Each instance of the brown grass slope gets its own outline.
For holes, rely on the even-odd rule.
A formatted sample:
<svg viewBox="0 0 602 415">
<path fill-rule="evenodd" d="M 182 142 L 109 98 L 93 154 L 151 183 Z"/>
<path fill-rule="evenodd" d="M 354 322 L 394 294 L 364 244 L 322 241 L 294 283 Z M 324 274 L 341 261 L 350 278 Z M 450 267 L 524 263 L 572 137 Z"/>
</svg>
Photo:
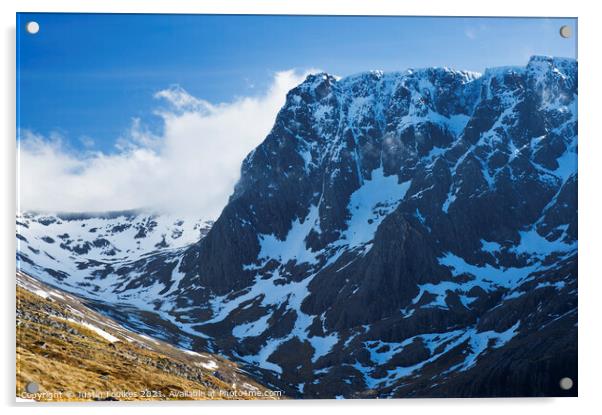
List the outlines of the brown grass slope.
<svg viewBox="0 0 602 415">
<path fill-rule="evenodd" d="M 113 321 L 87 308 L 73 296 L 48 287 L 21 273 L 17 278 L 17 377 L 16 392 L 18 397 L 43 401 L 131 400 L 208 399 L 274 399 L 278 396 L 252 380 L 239 370 L 235 364 L 220 357 L 206 353 L 187 353 L 166 343 L 141 336 L 127 330 Z M 32 395 L 24 392 L 29 381 L 39 384 L 39 393 Z M 107 333 L 120 340 L 110 342 L 102 332 Z"/>
</svg>

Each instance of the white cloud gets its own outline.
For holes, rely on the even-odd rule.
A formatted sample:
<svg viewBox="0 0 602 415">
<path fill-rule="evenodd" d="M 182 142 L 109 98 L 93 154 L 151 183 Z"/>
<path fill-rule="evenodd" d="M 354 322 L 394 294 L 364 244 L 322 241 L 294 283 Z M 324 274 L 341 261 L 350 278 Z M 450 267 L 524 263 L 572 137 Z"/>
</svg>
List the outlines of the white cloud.
<svg viewBox="0 0 602 415">
<path fill-rule="evenodd" d="M 80 143 L 86 148 L 89 149 L 93 148 L 95 144 L 94 140 L 91 137 L 87 136 L 83 136 L 79 138 Z"/>
<path fill-rule="evenodd" d="M 139 119 L 134 119 L 129 132 L 118 141 L 116 154 L 89 151 L 84 153 L 71 152 L 59 137 L 41 137 L 30 131 L 22 131 L 19 149 L 19 209 L 49 211 L 102 211 L 128 209 L 144 207 L 206 218 L 217 218 L 239 177 L 241 163 L 245 156 L 264 139 L 271 129 L 278 111 L 284 103 L 286 92 L 303 80 L 306 75 L 284 70 L 275 74 L 272 84 L 263 95 L 252 97 L 241 97 L 229 103 L 213 104 L 192 96 L 177 85 L 156 93 L 155 98 L 163 100 L 168 104 L 168 108 L 157 112 L 163 118 L 163 133 L 159 136 L 152 134 Z"/>
<path fill-rule="evenodd" d="M 476 40 L 479 35 L 487 30 L 488 30 L 488 26 L 482 23 L 481 24 L 474 26 L 467 27 L 464 29 L 464 33 L 467 38 L 471 40 Z"/>
<path fill-rule="evenodd" d="M 200 112 L 204 114 L 210 113 L 216 109 L 210 103 L 192 96 L 180 86 L 176 84 L 167 89 L 157 92 L 154 96 L 159 99 L 164 99 L 172 105 L 173 109 L 181 111 Z"/>
<path fill-rule="evenodd" d="M 474 40 L 476 37 L 477 36 L 476 31 L 474 28 L 466 28 L 464 32 L 465 36 L 471 40 Z"/>
</svg>

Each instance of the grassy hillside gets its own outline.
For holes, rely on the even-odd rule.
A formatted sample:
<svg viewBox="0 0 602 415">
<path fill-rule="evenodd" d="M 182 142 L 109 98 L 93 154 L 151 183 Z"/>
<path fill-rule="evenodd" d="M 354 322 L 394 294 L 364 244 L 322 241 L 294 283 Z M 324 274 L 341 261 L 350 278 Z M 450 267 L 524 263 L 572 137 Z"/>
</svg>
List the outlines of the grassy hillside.
<svg viewBox="0 0 602 415">
<path fill-rule="evenodd" d="M 183 351 L 164 343 L 128 331 L 114 322 L 87 308 L 74 297 L 44 286 L 21 274 L 17 294 L 17 396 L 42 401 L 131 400 L 208 399 L 273 399 L 278 398 L 272 392 L 251 380 L 232 363 L 213 355 Z M 39 392 L 34 395 L 23 394 L 29 382 L 34 382 L 39 385 Z"/>
</svg>

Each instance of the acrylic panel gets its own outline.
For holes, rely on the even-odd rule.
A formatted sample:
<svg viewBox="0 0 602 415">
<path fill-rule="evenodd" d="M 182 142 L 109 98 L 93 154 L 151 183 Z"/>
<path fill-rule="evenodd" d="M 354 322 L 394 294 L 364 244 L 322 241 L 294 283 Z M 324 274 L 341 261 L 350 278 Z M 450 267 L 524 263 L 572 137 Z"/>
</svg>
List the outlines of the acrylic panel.
<svg viewBox="0 0 602 415">
<path fill-rule="evenodd" d="M 577 18 L 566 18 L 101 14 L 23 13 L 17 14 L 17 105 L 16 320 L 16 400 L 59 401 L 206 399 L 334 399 L 577 396 Z"/>
</svg>

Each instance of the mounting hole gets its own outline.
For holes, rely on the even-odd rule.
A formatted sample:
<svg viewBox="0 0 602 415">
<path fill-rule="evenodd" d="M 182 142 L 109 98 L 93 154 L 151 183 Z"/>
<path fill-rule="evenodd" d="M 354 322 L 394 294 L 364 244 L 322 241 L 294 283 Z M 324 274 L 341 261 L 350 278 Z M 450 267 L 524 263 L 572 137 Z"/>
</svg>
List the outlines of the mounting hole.
<svg viewBox="0 0 602 415">
<path fill-rule="evenodd" d="M 561 25 L 559 32 L 561 37 L 566 38 L 567 38 L 571 37 L 572 33 L 571 27 L 567 25 L 563 25 L 562 27 Z"/>
<path fill-rule="evenodd" d="M 26 24 L 26 31 L 30 34 L 36 34 L 39 32 L 40 28 L 39 24 L 35 21 L 31 21 Z"/>
<path fill-rule="evenodd" d="M 565 377 L 561 379 L 559 383 L 561 389 L 566 390 L 570 390 L 573 386 L 573 381 L 572 379 L 568 377 Z"/>
<path fill-rule="evenodd" d="M 25 389 L 27 393 L 34 394 L 38 392 L 39 390 L 39 385 L 35 382 L 30 382 L 26 385 Z"/>
</svg>

